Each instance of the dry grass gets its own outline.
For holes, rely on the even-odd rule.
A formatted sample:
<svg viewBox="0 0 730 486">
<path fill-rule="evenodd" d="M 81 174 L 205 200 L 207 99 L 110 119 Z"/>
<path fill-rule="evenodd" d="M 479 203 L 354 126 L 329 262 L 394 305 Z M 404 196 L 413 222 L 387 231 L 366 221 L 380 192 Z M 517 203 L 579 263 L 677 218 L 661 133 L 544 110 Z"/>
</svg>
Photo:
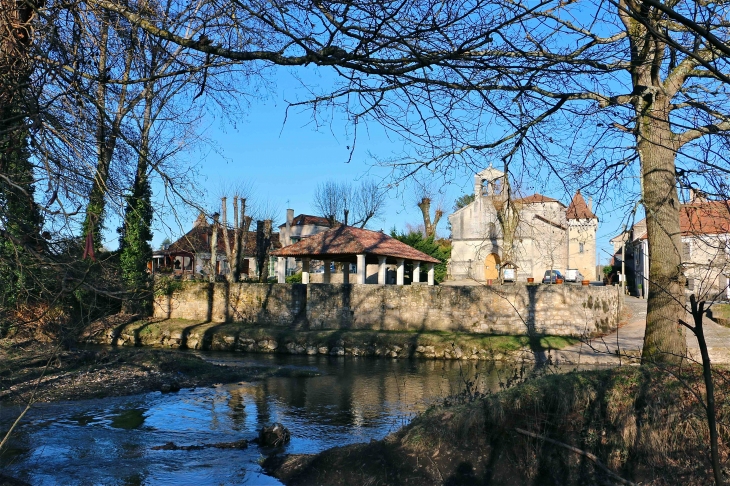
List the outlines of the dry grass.
<svg viewBox="0 0 730 486">
<path fill-rule="evenodd" d="M 401 440 L 404 446 L 418 454 L 435 444 L 461 444 L 473 450 L 490 451 L 482 461 L 490 462 L 489 455 L 499 453 L 501 460 L 513 465 L 528 482 L 536 478 L 543 482 L 561 484 L 587 484 L 598 480 L 597 472 L 576 454 L 536 439 L 515 435 L 514 428 L 522 428 L 595 454 L 605 464 L 620 475 L 650 484 L 708 484 L 712 479 L 708 458 L 709 434 L 704 410 L 695 396 L 704 396 L 701 371 L 694 367 L 667 371 L 647 368 L 625 368 L 547 376 L 475 402 L 447 409 L 434 409 L 416 420 L 402 432 Z M 730 424 L 730 404 L 726 398 L 728 387 L 728 372 L 717 372 L 718 423 Z M 721 439 L 720 450 L 723 463 L 727 465 L 730 428 L 723 424 L 720 431 Z M 467 454 L 464 450 L 451 453 Z"/>
</svg>

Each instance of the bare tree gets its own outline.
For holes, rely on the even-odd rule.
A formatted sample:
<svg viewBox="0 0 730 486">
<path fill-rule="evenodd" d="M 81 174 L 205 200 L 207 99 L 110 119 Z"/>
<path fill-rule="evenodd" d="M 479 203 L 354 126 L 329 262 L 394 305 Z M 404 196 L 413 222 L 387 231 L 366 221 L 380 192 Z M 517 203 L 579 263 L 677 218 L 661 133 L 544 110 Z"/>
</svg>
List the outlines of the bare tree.
<svg viewBox="0 0 730 486">
<path fill-rule="evenodd" d="M 330 221 L 332 227 L 338 222 L 348 225 L 363 228 L 373 219 L 380 216 L 385 206 L 385 193 L 374 181 L 365 179 L 355 186 L 348 182 L 338 182 L 331 180 L 318 184 L 314 196 L 314 204 L 317 211 Z"/>
<path fill-rule="evenodd" d="M 373 180 L 364 180 L 356 187 L 353 199 L 353 213 L 352 226 L 358 226 L 363 229 L 371 220 L 381 217 L 385 208 L 386 196 L 382 188 Z"/>
<path fill-rule="evenodd" d="M 351 199 L 352 187 L 350 183 L 341 183 L 331 180 L 321 183 L 319 183 L 315 190 L 313 203 L 319 214 L 328 219 L 330 226 L 334 226 L 338 221 L 342 221 L 344 225 L 348 223 L 349 203 Z"/>
<path fill-rule="evenodd" d="M 221 227 L 219 220 L 220 214 L 215 212 L 212 216 L 213 222 L 211 226 L 210 249 L 211 254 L 209 262 L 209 279 L 211 283 L 215 282 L 217 277 L 218 271 L 218 237 Z"/>
</svg>

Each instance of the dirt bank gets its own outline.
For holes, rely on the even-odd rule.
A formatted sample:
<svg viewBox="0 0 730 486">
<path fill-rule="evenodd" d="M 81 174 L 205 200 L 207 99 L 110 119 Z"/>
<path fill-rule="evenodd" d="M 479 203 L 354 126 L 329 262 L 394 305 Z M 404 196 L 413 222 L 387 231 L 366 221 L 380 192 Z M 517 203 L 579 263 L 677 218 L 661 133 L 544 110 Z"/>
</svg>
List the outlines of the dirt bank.
<svg viewBox="0 0 730 486">
<path fill-rule="evenodd" d="M 276 367 L 229 367 L 209 363 L 189 353 L 176 350 L 163 350 L 151 348 L 109 348 L 61 350 L 52 345 L 4 340 L 0 342 L 0 402 L 25 404 L 29 401 L 47 402 L 129 395 L 151 391 L 174 392 L 178 389 L 241 381 L 251 381 L 274 375 L 292 374 L 297 371 Z"/>
<path fill-rule="evenodd" d="M 271 456 L 265 463 L 266 469 L 288 485 L 328 484 L 333 485 L 418 485 L 497 484 L 501 485 L 546 484 L 620 484 L 579 449 L 592 455 L 611 472 L 635 483 L 658 485 L 704 485 L 713 482 L 708 459 L 708 434 L 704 413 L 693 394 L 703 390 L 698 370 L 671 370 L 693 388 L 691 390 L 668 372 L 635 368 L 552 375 L 528 382 L 499 394 L 472 399 L 465 395 L 461 404 L 429 410 L 403 429 L 381 441 L 332 449 L 313 456 Z M 719 380 L 719 423 L 730 423 L 730 404 L 727 400 L 728 381 Z M 721 459 L 727 469 L 729 430 L 725 425 L 721 430 Z M 730 378 L 724 371 L 723 380 Z"/>
</svg>

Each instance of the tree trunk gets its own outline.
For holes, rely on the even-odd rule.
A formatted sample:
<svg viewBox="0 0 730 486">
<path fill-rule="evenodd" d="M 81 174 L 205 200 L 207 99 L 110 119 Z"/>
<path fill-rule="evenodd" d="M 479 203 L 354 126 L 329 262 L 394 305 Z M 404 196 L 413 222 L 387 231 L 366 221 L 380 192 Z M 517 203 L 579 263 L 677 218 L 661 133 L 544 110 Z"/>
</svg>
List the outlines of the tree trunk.
<svg viewBox="0 0 730 486">
<path fill-rule="evenodd" d="M 426 238 L 436 237 L 436 229 L 442 215 L 443 215 L 443 211 L 439 209 L 436 210 L 433 221 L 431 220 L 430 211 L 431 199 L 427 197 L 423 197 L 421 201 L 417 204 L 422 213 L 424 224 L 424 229 Z"/>
<path fill-rule="evenodd" d="M 642 96 L 637 103 L 637 122 L 638 126 L 637 145 L 641 162 L 643 202 L 645 208 L 650 259 L 649 278 L 649 291 L 646 330 L 642 355 L 642 362 L 679 362 L 686 354 L 686 343 L 684 330 L 679 321 L 685 314 L 685 278 L 682 270 L 681 253 L 682 245 L 679 218 L 680 205 L 676 185 L 675 162 L 675 143 L 669 125 L 669 101 L 660 93 Z"/>
<path fill-rule="evenodd" d="M 127 288 L 128 296 L 123 303 L 123 311 L 130 313 L 141 313 L 148 316 L 152 309 L 152 288 L 150 275 L 147 271 L 147 264 L 152 258 L 152 249 L 150 243 L 152 236 L 151 226 L 153 215 L 151 200 L 151 192 L 148 175 L 150 148 L 150 134 L 153 122 L 152 109 L 154 100 L 153 81 L 149 81 L 145 94 L 145 102 L 136 172 L 132 192 L 127 201 L 120 245 L 120 267 L 124 283 Z"/>
<path fill-rule="evenodd" d="M 210 282 L 215 282 L 217 274 L 217 257 L 218 235 L 218 230 L 219 226 L 218 217 L 214 214 L 214 220 L 211 226 L 210 249 L 211 249 L 210 266 Z"/>
<path fill-rule="evenodd" d="M 257 221 L 257 261 L 259 274 L 258 278 L 259 282 L 265 283 L 268 279 L 268 259 L 271 241 L 272 228 L 272 224 L 271 220 L 266 220 L 264 221 Z"/>
<path fill-rule="evenodd" d="M 110 109 L 107 105 L 108 84 L 106 80 L 107 72 L 107 63 L 110 57 L 109 48 L 109 36 L 110 22 L 107 14 L 102 16 L 102 24 L 98 65 L 99 80 L 95 100 L 98 118 L 96 136 L 97 164 L 86 210 L 86 218 L 84 222 L 84 236 L 93 231 L 95 250 L 100 250 L 102 241 L 101 234 L 103 227 L 105 208 L 105 197 L 108 191 L 107 187 L 111 163 L 120 131 L 122 122 L 129 108 L 125 106 L 128 86 L 124 83 L 119 90 L 116 110 L 113 112 L 114 118 L 109 126 L 106 121 L 110 114 Z M 135 50 L 128 49 L 125 58 L 123 79 L 127 80 L 130 74 Z"/>
</svg>

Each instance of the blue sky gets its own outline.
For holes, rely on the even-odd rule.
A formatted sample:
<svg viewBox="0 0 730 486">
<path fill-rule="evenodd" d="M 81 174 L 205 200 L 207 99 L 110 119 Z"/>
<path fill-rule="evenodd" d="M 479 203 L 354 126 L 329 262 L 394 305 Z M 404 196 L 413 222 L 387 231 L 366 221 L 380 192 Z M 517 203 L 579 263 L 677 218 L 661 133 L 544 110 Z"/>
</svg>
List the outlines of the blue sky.
<svg viewBox="0 0 730 486">
<path fill-rule="evenodd" d="M 286 208 L 293 208 L 296 214 L 302 213 L 317 214 L 312 202 L 317 184 L 331 179 L 357 181 L 364 176 L 387 182 L 388 170 L 376 165 L 376 158 L 385 158 L 404 151 L 404 144 L 371 121 L 366 128 L 360 127 L 353 159 L 348 164 L 349 150 L 352 141 L 346 119 L 336 114 L 319 127 L 315 126 L 311 112 L 286 114 L 286 101 L 302 96 L 295 80 L 287 73 L 281 71 L 275 88 L 265 98 L 252 101 L 246 110 L 232 121 L 211 114 L 199 128 L 211 143 L 187 154 L 189 164 L 197 164 L 201 175 L 197 185 L 204 194 L 202 204 L 211 209 L 222 186 L 238 182 L 249 182 L 255 188 L 254 201 L 264 202 L 277 209 L 278 225 L 284 222 Z M 416 225 L 422 222 L 420 211 L 416 206 L 416 195 L 406 187 L 400 191 L 390 189 L 383 218 L 369 223 L 368 228 L 388 231 L 394 227 L 403 231 L 408 224 Z M 606 263 L 611 249 L 609 239 L 619 232 L 624 211 L 605 205 L 594 207 L 601 220 L 598 235 L 598 263 Z M 165 237 L 175 239 L 189 229 L 196 215 L 194 210 L 177 207 L 177 218 L 169 214 L 156 223 L 153 245 L 156 249 Z M 449 184 L 439 184 L 440 198 L 447 213 L 451 212 L 454 200 L 461 195 L 473 191 L 473 174 L 464 172 Z M 569 197 L 561 191 L 552 192 L 546 187 L 537 191 L 569 203 Z M 448 236 L 446 216 L 438 226 L 441 236 Z M 116 234 L 109 234 L 107 246 L 116 247 Z"/>
</svg>

